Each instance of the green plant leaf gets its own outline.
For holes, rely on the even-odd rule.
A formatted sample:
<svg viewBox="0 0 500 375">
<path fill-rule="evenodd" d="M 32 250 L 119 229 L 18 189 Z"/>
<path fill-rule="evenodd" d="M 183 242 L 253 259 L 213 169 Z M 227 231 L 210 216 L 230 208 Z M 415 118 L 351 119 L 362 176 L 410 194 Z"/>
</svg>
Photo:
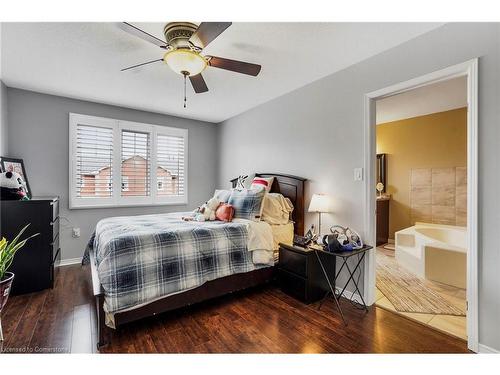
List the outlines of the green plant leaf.
<svg viewBox="0 0 500 375">
<path fill-rule="evenodd" d="M 38 233 L 34 234 L 24 239 L 19 242 L 21 236 L 29 226 L 29 224 L 22 228 L 21 230 L 15 238 L 10 242 L 3 238 L 0 241 L 0 280 L 2 280 L 5 274 L 11 265 L 14 259 L 15 254 L 25 245 L 28 240 L 40 234 Z"/>
<path fill-rule="evenodd" d="M 16 244 L 20 237 L 29 226 L 31 224 L 29 224 L 22 228 L 21 230 L 15 238 L 11 241 L 10 242 L 7 246 L 7 248 L 14 246 Z"/>
</svg>

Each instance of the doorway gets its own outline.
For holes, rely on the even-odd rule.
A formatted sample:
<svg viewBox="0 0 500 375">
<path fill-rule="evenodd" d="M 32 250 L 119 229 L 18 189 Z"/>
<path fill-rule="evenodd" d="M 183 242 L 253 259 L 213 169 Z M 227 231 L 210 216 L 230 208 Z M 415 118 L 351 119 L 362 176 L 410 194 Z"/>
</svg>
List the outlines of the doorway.
<svg viewBox="0 0 500 375">
<path fill-rule="evenodd" d="M 466 210 L 458 220 L 458 224 L 465 224 L 463 233 L 448 233 L 449 239 L 462 235 L 466 254 L 461 257 L 454 253 L 456 243 L 450 244 L 451 248 L 443 250 L 440 246 L 436 246 L 436 236 L 443 240 L 446 231 L 456 224 L 457 217 L 452 218 L 454 222 L 445 222 L 452 217 L 441 218 L 448 227 L 437 228 L 431 217 L 420 217 L 421 221 L 413 220 L 412 225 L 396 231 L 392 225 L 392 233 L 398 243 L 381 244 L 380 232 L 378 243 L 384 246 L 370 252 L 365 270 L 364 289 L 365 298 L 371 305 L 377 300 L 391 303 L 394 310 L 417 310 L 423 307 L 405 306 L 405 302 L 393 297 L 381 300 L 381 288 L 377 289 L 377 252 L 380 257 L 378 265 L 381 272 L 394 270 L 394 266 L 401 266 L 395 276 L 404 277 L 416 275 L 423 282 L 414 290 L 434 296 L 426 287 L 426 278 L 446 285 L 453 284 L 457 287 L 464 286 L 467 291 L 453 290 L 456 295 L 461 294 L 466 298 L 465 311 L 450 311 L 458 316 L 466 312 L 467 329 L 466 334 L 469 349 L 478 352 L 477 332 L 478 328 L 477 315 L 477 59 L 470 61 L 367 94 L 365 98 L 365 165 L 367 177 L 365 183 L 365 236 L 373 243 L 377 243 L 377 213 L 381 213 L 381 209 L 377 210 L 377 204 L 387 198 L 383 196 L 386 186 L 376 185 L 382 174 L 381 168 L 387 176 L 388 171 L 381 162 L 381 155 L 377 159 L 376 126 L 377 102 L 411 91 L 428 87 L 456 79 L 463 79 L 466 83 L 467 107 L 464 114 L 466 118 L 466 165 L 447 166 L 447 169 L 418 168 L 418 165 L 404 172 L 411 184 L 413 173 L 414 191 L 418 193 L 418 186 L 427 183 L 427 177 L 435 173 L 439 181 L 447 181 L 446 172 L 456 179 L 457 173 L 461 176 L 465 174 L 465 180 L 460 180 L 466 185 Z M 460 280 L 451 280 L 441 273 L 438 264 L 453 263 L 458 267 L 464 267 L 466 271 L 464 285 L 456 284 Z M 396 294 L 392 288 L 395 284 L 389 282 L 390 286 L 384 285 L 385 294 Z M 395 274 L 385 272 L 383 278 L 390 279 Z M 422 244 L 423 238 L 432 239 L 432 243 Z M 385 162 L 390 163 L 391 156 L 384 155 Z M 413 197 L 413 200 L 423 199 L 421 194 Z M 414 223 L 430 224 L 418 227 Z M 412 213 L 418 213 L 417 206 Z M 437 302 L 431 298 L 431 305 Z M 451 272 L 448 276 L 453 276 L 456 272 Z M 423 316 L 413 315 L 415 319 Z M 419 212 L 421 216 L 426 212 Z"/>
</svg>

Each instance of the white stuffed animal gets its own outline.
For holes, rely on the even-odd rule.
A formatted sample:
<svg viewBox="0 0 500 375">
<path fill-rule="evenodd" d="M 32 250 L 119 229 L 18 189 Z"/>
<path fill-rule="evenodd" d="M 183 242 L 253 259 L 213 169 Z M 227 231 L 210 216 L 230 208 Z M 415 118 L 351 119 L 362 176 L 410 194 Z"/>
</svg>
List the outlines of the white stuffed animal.
<svg viewBox="0 0 500 375">
<path fill-rule="evenodd" d="M 199 221 L 214 221 L 215 219 L 215 212 L 217 208 L 220 204 L 221 202 L 218 198 L 214 197 L 213 197 L 209 200 L 198 209 L 195 215 L 194 220 Z"/>
<path fill-rule="evenodd" d="M 0 173 L 0 200 L 30 200 L 26 193 L 25 184 L 20 174 L 13 172 L 9 171 L 7 172 Z"/>
</svg>

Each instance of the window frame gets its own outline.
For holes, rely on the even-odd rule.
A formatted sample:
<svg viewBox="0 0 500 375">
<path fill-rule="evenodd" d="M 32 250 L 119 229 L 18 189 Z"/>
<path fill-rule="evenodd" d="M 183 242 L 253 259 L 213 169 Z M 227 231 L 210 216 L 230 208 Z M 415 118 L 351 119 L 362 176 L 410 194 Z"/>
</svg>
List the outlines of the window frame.
<svg viewBox="0 0 500 375">
<path fill-rule="evenodd" d="M 188 146 L 189 142 L 187 129 L 172 127 L 92 116 L 73 113 L 69 113 L 69 209 L 125 207 L 174 205 L 188 205 Z M 77 139 L 77 127 L 82 124 L 90 126 L 109 128 L 113 130 L 113 134 L 112 183 L 113 189 L 111 197 L 78 197 L 76 189 L 77 181 L 76 165 L 77 161 L 76 147 Z M 122 196 L 121 181 L 122 163 L 121 159 L 122 147 L 122 130 L 136 131 L 150 134 L 150 195 L 141 197 L 133 196 Z M 184 194 L 180 196 L 159 196 L 157 186 L 157 138 L 158 134 L 182 137 L 184 141 Z"/>
</svg>

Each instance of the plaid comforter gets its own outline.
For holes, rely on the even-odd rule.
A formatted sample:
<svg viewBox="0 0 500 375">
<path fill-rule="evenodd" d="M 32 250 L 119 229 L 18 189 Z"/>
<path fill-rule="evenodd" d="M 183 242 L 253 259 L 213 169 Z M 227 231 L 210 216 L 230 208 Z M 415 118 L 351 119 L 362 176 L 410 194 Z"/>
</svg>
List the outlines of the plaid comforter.
<svg viewBox="0 0 500 375">
<path fill-rule="evenodd" d="M 252 254 L 248 250 L 248 229 L 244 223 L 226 223 L 218 221 L 206 222 L 188 222 L 181 220 L 182 213 L 106 218 L 98 223 L 94 234 L 87 247 L 95 249 L 96 259 L 100 281 L 105 291 L 105 311 L 112 313 L 138 306 L 164 296 L 196 287 L 208 281 L 233 274 L 251 271 L 259 267 L 252 262 Z"/>
</svg>

